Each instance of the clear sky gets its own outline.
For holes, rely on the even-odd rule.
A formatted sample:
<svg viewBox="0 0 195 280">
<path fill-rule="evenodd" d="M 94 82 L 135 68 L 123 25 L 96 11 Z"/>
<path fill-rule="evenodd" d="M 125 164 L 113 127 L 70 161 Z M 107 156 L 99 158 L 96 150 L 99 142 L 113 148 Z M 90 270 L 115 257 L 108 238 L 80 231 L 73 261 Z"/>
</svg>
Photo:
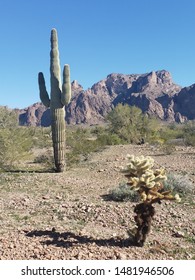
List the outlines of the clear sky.
<svg viewBox="0 0 195 280">
<path fill-rule="evenodd" d="M 165 69 L 171 72 L 174 82 L 182 86 L 188 86 L 195 83 L 195 0 L 0 0 L 0 105 L 6 105 L 11 108 L 23 108 L 39 101 L 39 94 L 37 78 L 38 72 L 44 72 L 48 92 L 50 92 L 49 62 L 50 42 L 50 32 L 52 28 L 56 28 L 58 33 L 61 68 L 65 64 L 69 64 L 71 71 L 71 81 L 76 80 L 86 89 L 111 73 L 138 74 Z"/>
</svg>

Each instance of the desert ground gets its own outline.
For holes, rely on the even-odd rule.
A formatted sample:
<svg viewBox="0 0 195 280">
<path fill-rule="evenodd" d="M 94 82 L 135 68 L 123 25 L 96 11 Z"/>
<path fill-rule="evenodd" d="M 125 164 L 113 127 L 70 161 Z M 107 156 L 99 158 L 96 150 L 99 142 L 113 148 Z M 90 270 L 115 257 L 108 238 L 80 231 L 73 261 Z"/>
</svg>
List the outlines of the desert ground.
<svg viewBox="0 0 195 280">
<path fill-rule="evenodd" d="M 71 260 L 84 260 L 147 259 L 164 260 L 185 259 L 190 260 L 195 258 L 195 201 L 194 194 L 184 196 L 180 203 L 165 201 L 155 205 L 156 213 L 153 220 L 151 231 L 143 247 L 136 247 L 131 240 L 131 234 L 135 231 L 134 210 L 136 202 L 127 201 L 119 202 L 105 199 L 106 195 L 113 189 L 117 188 L 121 183 L 127 181 L 120 171 L 121 166 L 125 166 L 127 162 L 126 154 L 146 155 L 154 158 L 156 167 L 165 167 L 166 171 L 186 175 L 190 178 L 191 182 L 195 185 L 195 148 L 190 147 L 178 146 L 172 154 L 168 155 L 163 154 L 156 146 L 145 145 L 122 145 L 110 146 L 90 155 L 87 160 L 69 168 L 63 173 L 42 172 L 38 164 L 29 163 L 34 171 L 26 171 L 22 170 L 0 173 L 0 259 L 5 260 L 33 259 L 42 260 L 56 260 L 60 259 Z"/>
</svg>

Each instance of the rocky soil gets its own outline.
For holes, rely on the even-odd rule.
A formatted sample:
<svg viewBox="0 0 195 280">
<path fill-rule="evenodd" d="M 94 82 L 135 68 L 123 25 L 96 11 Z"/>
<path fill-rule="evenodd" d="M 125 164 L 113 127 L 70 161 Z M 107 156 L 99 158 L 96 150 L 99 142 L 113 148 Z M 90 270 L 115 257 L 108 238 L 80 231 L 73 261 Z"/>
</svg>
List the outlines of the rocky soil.
<svg viewBox="0 0 195 280">
<path fill-rule="evenodd" d="M 91 155 L 88 160 L 78 166 L 72 167 L 63 174 L 58 174 L 47 172 L 41 172 L 38 165 L 34 164 L 34 172 L 25 172 L 19 171 L 0 174 L 0 259 L 8 259 L 12 260 L 21 259 L 79 259 L 164 259 L 168 260 L 175 259 L 195 259 L 195 200 L 192 194 L 183 198 L 181 203 L 169 202 L 164 202 L 155 206 L 156 210 L 151 231 L 143 247 L 135 247 L 130 238 L 135 226 L 133 209 L 136 203 L 128 201 L 124 202 L 107 201 L 103 198 L 111 190 L 116 188 L 120 183 L 125 181 L 124 175 L 119 172 L 120 167 L 127 163 L 126 154 L 149 155 L 154 158 L 157 166 L 164 166 L 168 172 L 187 174 L 195 185 L 195 149 L 180 147 L 171 155 L 165 155 L 154 147 L 148 146 L 121 145 L 110 147 Z"/>
</svg>

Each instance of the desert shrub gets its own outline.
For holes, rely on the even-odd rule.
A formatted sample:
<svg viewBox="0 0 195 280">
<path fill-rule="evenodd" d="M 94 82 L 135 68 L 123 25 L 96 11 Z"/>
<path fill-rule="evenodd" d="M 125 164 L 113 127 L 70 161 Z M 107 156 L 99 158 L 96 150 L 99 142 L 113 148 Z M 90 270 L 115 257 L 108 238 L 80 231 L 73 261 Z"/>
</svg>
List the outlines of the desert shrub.
<svg viewBox="0 0 195 280">
<path fill-rule="evenodd" d="M 50 127 L 28 127 L 29 130 L 32 136 L 33 146 L 35 148 L 48 148 L 52 146 L 51 129 Z"/>
<path fill-rule="evenodd" d="M 161 144 L 163 141 L 161 137 L 161 130 L 163 125 L 161 121 L 155 117 L 150 116 L 149 118 L 148 116 L 148 122 L 145 128 L 145 138 L 148 143 L 153 144 Z"/>
<path fill-rule="evenodd" d="M 122 140 L 117 134 L 113 134 L 108 132 L 105 132 L 101 134 L 97 137 L 97 140 L 98 146 L 103 147 L 101 146 L 112 145 L 116 145 L 123 144 L 126 142 Z"/>
<path fill-rule="evenodd" d="M 53 153 L 51 151 L 47 151 L 43 154 L 39 155 L 34 158 L 34 163 L 41 164 L 48 168 L 51 168 L 52 169 L 54 165 L 54 160 Z"/>
<path fill-rule="evenodd" d="M 53 157 L 51 154 L 47 153 L 45 154 L 39 155 L 35 157 L 34 162 L 35 163 L 41 163 L 46 164 L 50 163 Z"/>
<path fill-rule="evenodd" d="M 107 115 L 107 119 L 109 122 L 109 129 L 111 133 L 118 135 L 118 137 L 127 143 L 133 143 L 138 144 L 147 141 L 147 139 L 151 133 L 150 121 L 150 117 L 142 113 L 141 109 L 137 108 L 138 107 L 132 106 L 119 104 Z"/>
<path fill-rule="evenodd" d="M 23 159 L 27 158 L 32 147 L 32 131 L 25 127 L 19 127 L 18 124 L 18 118 L 17 114 L 13 111 L 8 109 L 5 107 L 1 107 L 0 110 L 0 169 L 7 169 L 11 168 L 18 162 Z"/>
<path fill-rule="evenodd" d="M 97 125 L 93 127 L 92 126 L 91 132 L 93 135 L 98 137 L 100 135 L 105 133 L 106 130 L 107 132 L 107 126 L 105 125 Z"/>
<path fill-rule="evenodd" d="M 183 127 L 183 136 L 185 143 L 185 144 L 193 146 L 195 146 L 195 120 L 191 121 L 190 121 L 186 123 Z"/>
<path fill-rule="evenodd" d="M 126 183 L 121 183 L 118 187 L 114 189 L 109 191 L 109 193 L 104 197 L 108 200 L 111 200 L 119 202 L 126 201 L 137 202 L 139 199 L 139 197 L 137 193 L 131 189 L 129 187 Z"/>
<path fill-rule="evenodd" d="M 89 141 L 90 135 L 90 134 L 88 130 L 83 128 L 78 128 L 75 130 L 69 131 L 69 133 L 67 133 L 66 141 L 67 147 L 71 148 L 75 153 L 79 153 L 83 154 L 87 153 L 97 147 L 94 145 L 94 142 L 96 141 L 90 140 Z"/>
<path fill-rule="evenodd" d="M 176 151 L 176 148 L 174 144 L 170 143 L 163 143 L 160 148 L 160 149 L 165 155 L 169 155 Z"/>
<path fill-rule="evenodd" d="M 185 143 L 186 145 L 195 146 L 195 135 L 189 135 L 185 137 Z"/>
<path fill-rule="evenodd" d="M 123 140 L 116 134 L 111 132 L 108 126 L 106 125 L 98 125 L 91 129 L 91 134 L 97 139 L 98 145 L 102 146 L 111 145 L 115 145 L 124 144 L 127 142 Z"/>
<path fill-rule="evenodd" d="M 7 169 L 11 168 L 17 163 L 22 160 L 26 159 L 29 155 L 30 151 L 32 147 L 32 139 L 27 128 L 21 128 L 17 127 L 19 128 L 6 129 L 8 128 L 0 129 L 0 168 L 3 169 Z"/>
<path fill-rule="evenodd" d="M 7 108 L 8 107 L 0 107 L 0 129 L 7 128 L 13 128 L 18 126 L 18 116 L 16 112 Z"/>
<path fill-rule="evenodd" d="M 110 145 L 116 145 L 125 143 L 125 141 L 120 138 L 117 134 L 112 133 L 108 130 L 106 126 L 97 126 L 94 128 L 89 127 L 87 128 L 81 127 L 77 128 L 73 127 L 68 127 L 67 130 L 66 144 L 67 146 L 67 152 L 66 156 L 67 160 L 67 164 L 68 166 L 87 160 L 89 156 L 92 152 L 96 152 L 102 150 L 105 146 Z"/>
<path fill-rule="evenodd" d="M 172 123 L 173 124 L 168 124 L 164 122 L 163 121 L 161 128 L 159 132 L 159 136 L 162 141 L 162 143 L 167 144 L 165 145 L 171 144 L 171 146 L 174 142 L 174 144 L 178 143 L 174 140 L 179 139 L 181 139 L 183 137 L 182 128 L 181 130 L 181 125 Z"/>
<path fill-rule="evenodd" d="M 174 192 L 172 193 L 178 193 L 182 196 L 184 196 L 191 193 L 195 191 L 195 187 L 187 175 L 183 175 L 171 173 L 170 172 L 167 176 L 167 179 L 164 183 L 164 189 L 166 190 L 170 190 Z"/>
<path fill-rule="evenodd" d="M 161 139 L 161 144 L 170 145 L 174 145 L 172 144 L 178 145 L 183 144 L 188 145 L 195 146 L 195 121 L 193 120 L 194 121 L 189 121 L 186 123 L 182 124 L 178 124 L 174 123 L 170 124 L 163 123 L 160 130 L 159 131 L 159 139 Z"/>
<path fill-rule="evenodd" d="M 83 128 L 71 129 L 69 128 L 66 139 L 67 148 L 67 152 L 66 156 L 67 160 L 67 165 L 69 166 L 76 163 L 79 163 L 80 161 L 87 160 L 88 156 L 91 152 L 93 152 L 97 151 L 100 146 L 100 142 L 99 144 L 98 141 L 90 139 L 91 133 L 90 135 L 90 130 Z"/>
</svg>

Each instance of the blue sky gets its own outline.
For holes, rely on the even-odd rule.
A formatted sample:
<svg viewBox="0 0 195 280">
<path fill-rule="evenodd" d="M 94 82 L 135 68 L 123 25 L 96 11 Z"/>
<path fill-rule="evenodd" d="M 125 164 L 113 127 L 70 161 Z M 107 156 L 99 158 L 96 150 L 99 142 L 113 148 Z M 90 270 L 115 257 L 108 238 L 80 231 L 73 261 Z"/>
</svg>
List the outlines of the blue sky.
<svg viewBox="0 0 195 280">
<path fill-rule="evenodd" d="M 0 16 L 1 36 L 0 43 L 0 105 L 6 105 L 11 108 L 23 108 L 39 101 L 39 94 L 37 78 L 38 72 L 44 72 L 48 91 L 50 93 L 49 72 L 50 32 L 52 28 L 56 28 L 58 32 L 61 69 L 65 63 L 70 65 L 71 73 L 71 81 L 76 80 L 86 89 L 111 73 L 138 74 L 165 69 L 171 72 L 174 82 L 183 86 L 189 86 L 195 82 L 195 0 L 189 0 L 58 0 L 0 0 Z"/>
</svg>

